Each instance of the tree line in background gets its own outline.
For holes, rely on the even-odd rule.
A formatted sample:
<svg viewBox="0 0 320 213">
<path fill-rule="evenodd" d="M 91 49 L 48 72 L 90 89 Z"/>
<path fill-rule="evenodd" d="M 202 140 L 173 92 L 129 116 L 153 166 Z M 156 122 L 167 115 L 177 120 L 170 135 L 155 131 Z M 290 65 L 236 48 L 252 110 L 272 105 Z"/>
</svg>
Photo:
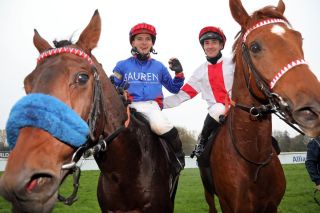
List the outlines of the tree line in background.
<svg viewBox="0 0 320 213">
<path fill-rule="evenodd" d="M 304 136 L 300 134 L 296 136 L 291 138 L 288 133 L 287 131 L 282 132 L 280 131 L 273 131 L 273 135 L 279 143 L 281 151 L 282 152 L 296 152 L 307 151 L 307 145 L 310 140 L 310 138 L 306 136 Z"/>
<path fill-rule="evenodd" d="M 292 138 L 289 135 L 287 131 L 281 132 L 283 131 L 274 131 L 273 134 L 274 138 L 279 142 L 279 147 L 280 145 L 281 152 L 293 152 L 306 151 L 307 149 L 307 143 L 308 143 L 310 139 L 306 136 L 298 135 Z M 181 127 L 177 127 L 183 144 L 183 148 L 186 155 L 186 156 L 190 155 L 194 148 L 197 140 L 198 135 L 195 131 L 191 131 L 185 128 Z M 5 130 L 0 130 L 0 151 L 8 151 L 9 149 L 6 142 L 6 134 Z"/>
<path fill-rule="evenodd" d="M 299 152 L 306 151 L 307 149 L 307 145 L 310 139 L 310 138 L 307 137 L 302 135 L 298 135 L 294 137 L 290 137 L 288 132 L 286 131 L 274 131 L 272 134 L 277 141 L 278 141 L 281 151 L 282 152 Z M 184 128 L 180 127 L 178 127 L 178 128 L 183 145 L 183 148 L 186 155 L 190 155 L 190 154 L 194 148 L 196 143 L 197 143 L 196 140 L 198 136 L 195 131 L 190 131 Z"/>
</svg>

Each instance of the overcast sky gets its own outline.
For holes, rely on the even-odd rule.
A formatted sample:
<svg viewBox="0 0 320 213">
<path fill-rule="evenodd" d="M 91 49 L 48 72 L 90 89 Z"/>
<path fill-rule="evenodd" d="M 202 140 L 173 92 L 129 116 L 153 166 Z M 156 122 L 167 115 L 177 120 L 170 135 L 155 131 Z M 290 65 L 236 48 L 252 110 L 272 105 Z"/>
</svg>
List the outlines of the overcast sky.
<svg viewBox="0 0 320 213">
<path fill-rule="evenodd" d="M 98 9 L 102 19 L 102 31 L 98 47 L 92 52 L 103 66 L 109 76 L 117 61 L 130 57 L 130 47 L 128 39 L 128 34 L 131 27 L 140 22 L 146 22 L 155 26 L 158 34 L 155 46 L 158 55 L 152 56 L 167 65 L 168 59 L 174 56 L 179 58 L 183 66 L 187 81 L 194 70 L 205 61 L 205 56 L 198 41 L 198 34 L 201 28 L 208 25 L 213 25 L 221 27 L 227 36 L 227 44 L 222 54 L 230 54 L 234 36 L 241 29 L 232 18 L 229 8 L 229 0 L 201 0 L 193 1 L 171 0 L 118 0 L 114 1 L 100 0 L 56 0 L 52 1 L 42 0 L 0 0 L 0 48 L 1 71 L 0 86 L 0 129 L 4 129 L 11 108 L 17 100 L 24 96 L 23 79 L 36 67 L 36 59 L 39 54 L 34 46 L 32 41 L 34 33 L 33 29 L 37 29 L 41 36 L 51 44 L 53 40 L 68 39 L 73 36 L 75 42 L 79 35 L 89 22 L 95 10 Z M 305 57 L 314 73 L 319 77 L 320 73 L 319 69 L 320 61 L 318 56 L 320 48 L 319 36 L 320 6 L 320 0 L 285 0 L 286 8 L 285 15 L 295 29 L 301 32 L 304 39 L 304 47 Z M 207 105 L 199 96 L 173 109 L 164 110 L 168 117 L 175 125 L 184 127 L 199 133 L 202 127 L 204 119 L 207 113 Z M 256 9 L 269 5 L 277 5 L 278 0 L 243 0 L 243 4 L 250 15 Z M 286 130 L 292 135 L 296 135 L 295 131 L 281 121 L 275 119 L 273 123 L 273 129 L 282 131 Z M 166 91 L 164 95 L 170 95 Z"/>
</svg>

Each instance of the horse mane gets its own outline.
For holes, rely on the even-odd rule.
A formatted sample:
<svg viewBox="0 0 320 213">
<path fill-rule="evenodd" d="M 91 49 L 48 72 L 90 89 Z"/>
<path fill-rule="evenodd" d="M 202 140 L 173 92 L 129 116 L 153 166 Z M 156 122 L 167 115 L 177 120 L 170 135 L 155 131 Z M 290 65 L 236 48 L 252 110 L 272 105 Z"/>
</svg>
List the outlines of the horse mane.
<svg viewBox="0 0 320 213">
<path fill-rule="evenodd" d="M 282 19 L 285 20 L 291 27 L 291 25 L 287 19 L 287 18 L 283 16 L 283 14 L 278 11 L 277 11 L 275 6 L 267 6 L 263 8 L 254 12 L 250 17 L 250 18 L 247 23 L 247 25 L 245 29 L 243 28 L 237 33 L 235 37 L 235 41 L 232 47 L 232 50 L 234 54 L 233 58 L 233 62 L 235 62 L 235 57 L 239 54 L 239 50 L 241 53 L 241 48 L 237 48 L 241 43 L 243 35 L 247 29 L 248 29 L 255 24 L 261 20 L 272 18 Z"/>
</svg>

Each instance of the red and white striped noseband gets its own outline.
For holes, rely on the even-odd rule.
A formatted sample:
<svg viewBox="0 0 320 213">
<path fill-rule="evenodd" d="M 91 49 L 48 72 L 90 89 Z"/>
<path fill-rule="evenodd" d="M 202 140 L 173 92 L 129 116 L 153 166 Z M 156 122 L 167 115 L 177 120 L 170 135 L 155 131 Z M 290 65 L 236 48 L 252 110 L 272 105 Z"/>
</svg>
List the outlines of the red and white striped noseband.
<svg viewBox="0 0 320 213">
<path fill-rule="evenodd" d="M 40 54 L 40 55 L 37 59 L 37 63 L 38 63 L 44 59 L 48 57 L 62 53 L 68 53 L 76 55 L 81 57 L 85 59 L 89 62 L 90 65 L 94 64 L 93 61 L 88 54 L 87 54 L 82 50 L 76 48 L 68 47 L 63 47 L 59 48 L 51 49 Z"/>
<path fill-rule="evenodd" d="M 276 82 L 287 72 L 294 67 L 302 64 L 307 64 L 305 60 L 303 59 L 299 59 L 301 60 L 295 60 L 290 63 L 280 70 L 275 76 L 272 80 L 269 85 L 271 90 L 274 86 L 275 86 Z"/>
<path fill-rule="evenodd" d="M 273 88 L 279 79 L 287 72 L 294 67 L 303 64 L 307 64 L 305 60 L 303 59 L 296 59 L 298 60 L 293 60 L 293 61 L 289 63 L 280 70 L 274 77 L 271 81 L 269 85 L 271 90 Z M 244 34 L 242 39 L 243 43 L 245 43 L 248 36 L 252 31 L 263 26 L 271 24 L 281 23 L 285 24 L 288 28 L 292 28 L 290 26 L 285 20 L 281 19 L 266 19 L 256 24 L 252 27 L 247 30 Z"/>
</svg>

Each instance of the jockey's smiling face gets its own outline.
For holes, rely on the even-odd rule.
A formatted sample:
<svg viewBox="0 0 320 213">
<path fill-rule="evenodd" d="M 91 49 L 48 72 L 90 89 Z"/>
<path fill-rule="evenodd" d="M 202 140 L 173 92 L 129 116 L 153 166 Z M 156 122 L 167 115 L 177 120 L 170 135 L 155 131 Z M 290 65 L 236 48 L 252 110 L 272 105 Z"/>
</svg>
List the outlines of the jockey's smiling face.
<svg viewBox="0 0 320 213">
<path fill-rule="evenodd" d="M 132 47 L 136 47 L 140 54 L 148 54 L 153 46 L 151 35 L 143 33 L 135 36 L 133 41 L 132 42 Z"/>
<path fill-rule="evenodd" d="M 204 41 L 203 48 L 204 50 L 206 55 L 211 58 L 212 58 L 216 57 L 218 53 L 219 53 L 222 48 L 223 50 L 223 45 L 219 40 L 215 39 L 207 39 Z"/>
</svg>

